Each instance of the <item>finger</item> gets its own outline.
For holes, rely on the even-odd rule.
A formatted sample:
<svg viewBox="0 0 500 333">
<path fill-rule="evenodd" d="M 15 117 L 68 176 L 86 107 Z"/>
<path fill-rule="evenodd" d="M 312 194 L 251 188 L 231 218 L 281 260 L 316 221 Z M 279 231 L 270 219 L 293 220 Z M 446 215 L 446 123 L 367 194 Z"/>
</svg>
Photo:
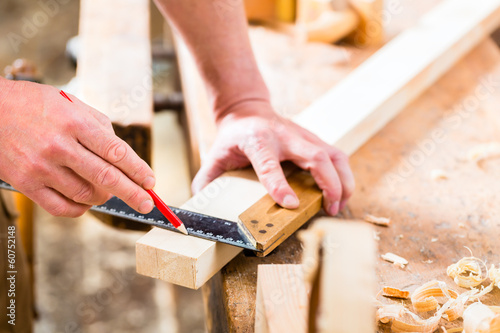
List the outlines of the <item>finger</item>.
<svg viewBox="0 0 500 333">
<path fill-rule="evenodd" d="M 342 185 L 338 174 L 332 162 L 328 153 L 324 150 L 315 146 L 307 145 L 308 144 L 298 146 L 297 150 L 289 152 L 290 156 L 285 156 L 300 167 L 310 171 L 318 186 L 323 192 L 324 202 L 323 202 L 325 211 L 331 215 L 335 215 L 338 213 L 342 196 Z"/>
<path fill-rule="evenodd" d="M 111 164 L 119 169 L 133 181 L 145 189 L 152 189 L 155 184 L 154 174 L 152 170 L 133 150 L 127 143 L 113 134 L 98 127 L 90 126 L 77 134 L 77 138 L 80 143 L 89 150 Z"/>
<path fill-rule="evenodd" d="M 271 149 L 270 146 L 263 145 L 260 149 L 256 150 L 252 149 L 246 152 L 249 159 L 260 181 L 266 189 L 275 202 L 284 208 L 293 209 L 299 207 L 299 200 L 295 193 L 288 183 L 281 167 L 278 154 Z"/>
<path fill-rule="evenodd" d="M 59 167 L 51 173 L 52 177 L 50 177 L 49 182 L 44 185 L 52 188 L 74 202 L 89 205 L 99 205 L 104 204 L 108 199 L 109 201 L 111 195 L 107 192 L 93 185 L 76 174 L 71 170 L 65 167 Z"/>
<path fill-rule="evenodd" d="M 116 167 L 97 156 L 80 145 L 75 146 L 72 153 L 67 155 L 63 161 L 64 165 L 71 169 L 77 174 L 95 186 L 118 197 L 135 210 L 142 213 L 149 213 L 152 209 L 154 204 L 149 194 L 142 188 L 135 183 Z"/>
<path fill-rule="evenodd" d="M 328 152 L 331 160 L 335 168 L 336 169 L 342 185 L 342 191 L 341 206 L 341 210 L 347 201 L 352 195 L 354 191 L 355 187 L 355 180 L 351 169 L 349 163 L 349 159 L 347 155 L 337 149 L 333 147 L 328 147 Z"/>
<path fill-rule="evenodd" d="M 51 214 L 55 216 L 68 217 L 78 217 L 84 214 L 91 206 L 73 202 L 62 195 L 55 190 L 47 187 L 45 187 L 34 192 L 26 193 L 27 196 L 42 207 L 44 209 Z"/>
</svg>

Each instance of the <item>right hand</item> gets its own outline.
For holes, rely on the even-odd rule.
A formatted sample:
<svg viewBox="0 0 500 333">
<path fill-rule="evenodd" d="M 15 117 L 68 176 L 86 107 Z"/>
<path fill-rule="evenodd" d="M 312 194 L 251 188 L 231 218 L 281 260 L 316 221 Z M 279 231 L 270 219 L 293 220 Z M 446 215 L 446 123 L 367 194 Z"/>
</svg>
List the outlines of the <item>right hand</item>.
<svg viewBox="0 0 500 333">
<path fill-rule="evenodd" d="M 27 82 L 14 82 L 0 78 L 0 179 L 7 182 L 55 216 L 77 217 L 83 214 L 93 205 L 103 204 L 114 194 L 134 209 L 142 213 L 149 213 L 154 205 L 152 199 L 145 190 L 153 188 L 155 184 L 154 172 L 125 142 L 116 136 L 109 119 L 103 114 L 70 95 L 72 103 L 61 96 L 54 87 Z"/>
</svg>

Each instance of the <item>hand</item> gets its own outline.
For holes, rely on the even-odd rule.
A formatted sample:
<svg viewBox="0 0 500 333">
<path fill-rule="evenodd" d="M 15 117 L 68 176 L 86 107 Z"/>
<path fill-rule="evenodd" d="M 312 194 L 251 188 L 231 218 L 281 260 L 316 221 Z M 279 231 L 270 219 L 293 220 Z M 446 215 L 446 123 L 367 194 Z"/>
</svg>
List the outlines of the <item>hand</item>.
<svg viewBox="0 0 500 333">
<path fill-rule="evenodd" d="M 61 96 L 58 90 L 52 87 L 26 82 L 16 82 L 0 79 L 0 179 L 9 183 L 41 206 L 50 213 L 57 216 L 77 217 L 81 215 L 93 205 L 104 204 L 113 194 L 125 201 L 128 205 L 142 213 L 149 213 L 153 207 L 152 199 L 144 189 L 151 189 L 155 183 L 153 172 L 147 164 L 123 141 L 115 135 L 110 121 L 106 116 L 71 96 L 72 103 Z"/>
<path fill-rule="evenodd" d="M 298 207 L 299 201 L 296 195 L 286 181 L 280 162 L 287 160 L 291 161 L 303 169 L 310 171 L 316 182 L 323 192 L 324 198 L 324 210 L 331 215 L 335 215 L 343 208 L 354 189 L 354 179 L 348 163 L 348 157 L 337 149 L 328 145 L 313 134 L 290 121 L 281 117 L 273 112 L 268 102 L 247 102 L 230 111 L 218 122 L 218 134 L 208 158 L 204 163 L 193 181 L 192 188 L 195 193 L 200 190 L 226 170 L 245 167 L 251 163 L 259 179 L 273 199 L 281 206 L 292 209 Z"/>
</svg>

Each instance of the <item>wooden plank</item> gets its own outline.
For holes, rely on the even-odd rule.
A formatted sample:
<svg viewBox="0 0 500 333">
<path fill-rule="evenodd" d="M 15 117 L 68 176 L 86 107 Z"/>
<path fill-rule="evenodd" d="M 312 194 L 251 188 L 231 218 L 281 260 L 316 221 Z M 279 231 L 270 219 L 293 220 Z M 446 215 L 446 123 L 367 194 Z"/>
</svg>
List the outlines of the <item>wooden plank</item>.
<svg viewBox="0 0 500 333">
<path fill-rule="evenodd" d="M 155 228 L 136 242 L 137 273 L 159 279 L 190 288 L 197 289 L 201 286 L 242 250 L 240 248 L 194 237 L 185 236 L 175 232 L 170 232 L 163 229 Z M 181 208 L 206 214 L 237 222 L 239 214 L 247 209 L 266 193 L 264 188 L 258 181 L 242 178 L 246 176 L 251 176 L 253 171 L 240 171 L 231 173 L 227 173 L 210 184 L 202 191 L 187 201 Z M 241 200 L 234 200 L 235 196 Z"/>
<path fill-rule="evenodd" d="M 371 333 L 375 331 L 375 314 L 373 310 L 373 298 L 376 293 L 375 265 L 377 252 L 372 227 L 362 222 L 350 221 L 339 222 L 329 218 L 324 218 L 316 221 L 312 227 L 324 230 L 322 245 L 322 254 L 319 293 L 319 303 L 316 324 L 317 332 L 322 333 L 332 332 L 339 333 L 357 332 L 362 333 Z"/>
<path fill-rule="evenodd" d="M 345 110 L 349 101 L 344 99 L 342 104 L 337 107 L 324 106 L 333 94 L 342 96 L 334 90 L 310 111 L 304 111 L 308 116 L 299 115 L 294 121 L 321 135 L 327 142 L 340 146 L 348 153 L 352 153 L 377 130 L 412 100 L 415 93 L 408 90 L 421 92 L 442 74 L 441 65 L 447 68 L 460 58 L 435 45 L 439 44 L 432 38 L 434 29 L 444 29 L 453 39 L 454 43 L 444 43 L 456 53 L 461 55 L 482 39 L 498 23 L 500 12 L 500 0 L 488 0 L 480 5 L 468 6 L 468 2 L 460 1 L 455 8 L 449 1 L 424 17 L 419 25 L 412 30 L 403 34 L 404 39 L 396 38 L 398 42 L 381 49 L 375 57 L 375 63 L 383 60 L 382 54 L 405 54 L 403 49 L 397 53 L 397 47 L 406 48 L 418 44 L 420 50 L 436 47 L 443 52 L 437 53 L 433 52 L 432 66 L 422 68 L 422 62 L 417 60 L 414 54 L 409 55 L 415 62 L 415 69 L 411 63 L 407 64 L 413 70 L 404 70 L 405 75 L 399 76 L 387 73 L 396 82 L 388 81 L 370 59 L 369 65 L 363 65 L 347 78 L 350 87 L 359 93 L 361 87 L 377 89 L 377 94 L 361 94 L 363 98 L 350 95 L 352 101 L 361 109 L 356 109 L 351 113 L 341 112 L 321 114 L 321 110 Z M 237 249 L 194 238 L 180 238 L 177 234 L 163 230 L 153 230 L 137 242 L 138 273 L 196 288 L 202 285 L 238 253 Z M 233 207 L 244 208 L 238 212 L 242 213 L 260 199 L 256 194 L 263 189 L 261 185 L 248 182 L 243 185 L 260 189 L 254 192 L 232 186 L 235 181 L 215 195 L 211 194 L 211 189 L 207 188 L 199 193 L 199 197 L 205 199 L 210 207 L 200 209 L 203 213 L 236 221 L 238 216 Z M 453 28 L 441 26 L 439 17 L 453 17 L 445 22 Z M 338 86 L 339 91 L 347 95 L 345 82 Z M 391 103 L 381 103 L 378 94 L 386 97 Z M 398 99 L 389 99 L 391 93 L 397 94 Z M 462 17 L 461 12 L 468 9 L 467 17 Z M 458 20 L 459 28 L 454 29 L 454 20 Z M 193 253 L 190 249 L 198 249 L 198 243 L 201 251 Z M 374 119 L 373 115 L 379 115 L 383 120 Z M 382 106 L 387 110 L 380 116 Z M 424 70 L 424 75 L 419 75 L 419 70 Z M 347 131 L 340 128 L 345 123 Z M 480 28 L 474 28 L 473 24 L 478 24 Z M 324 124 L 329 124 L 332 128 L 326 128 Z M 350 126 L 359 122 L 360 126 Z M 423 24 L 428 29 L 422 29 Z M 411 97 L 405 99 L 405 94 Z M 226 214 L 230 209 L 232 214 Z M 343 114 L 350 114 L 347 118 Z"/>
<path fill-rule="evenodd" d="M 430 86 L 462 57 L 497 27 L 500 22 L 500 0 L 486 0 L 478 3 L 467 0 L 446 0 L 422 18 L 416 26 L 400 34 L 360 66 L 343 81 L 297 116 L 294 121 L 317 135 L 326 142 L 339 148 L 348 154 L 352 154 L 356 150 L 391 120 L 399 111 L 410 103 Z"/>
<path fill-rule="evenodd" d="M 121 137 L 147 162 L 151 162 L 151 125 L 153 114 L 151 52 L 149 33 L 149 0 L 113 0 L 104 2 L 96 0 L 81 0 L 79 33 L 82 47 L 78 59 L 77 75 L 79 87 L 78 97 L 87 103 L 108 116 L 113 123 L 117 135 Z"/>
<path fill-rule="evenodd" d="M 185 109 L 187 125 L 189 129 L 187 132 L 189 143 L 190 174 L 193 178 L 201 166 L 201 162 L 206 156 L 213 142 L 216 132 L 215 121 L 213 117 L 204 85 L 193 58 L 184 42 L 179 37 L 174 35 L 174 40 L 180 72 L 181 82 L 183 95 L 185 102 Z"/>
<path fill-rule="evenodd" d="M 308 287 L 304 281 L 302 265 L 293 265 L 259 265 L 257 276 L 257 290 L 255 333 L 275 333 L 288 332 L 307 333 L 308 303 L 308 296 L 309 292 Z"/>
</svg>

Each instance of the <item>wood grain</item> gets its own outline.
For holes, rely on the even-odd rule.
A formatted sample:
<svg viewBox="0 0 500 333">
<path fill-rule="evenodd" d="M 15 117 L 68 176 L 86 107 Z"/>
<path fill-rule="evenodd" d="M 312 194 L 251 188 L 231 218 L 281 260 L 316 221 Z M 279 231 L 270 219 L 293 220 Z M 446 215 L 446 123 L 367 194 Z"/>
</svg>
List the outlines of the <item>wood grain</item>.
<svg viewBox="0 0 500 333">
<path fill-rule="evenodd" d="M 259 200 L 243 213 L 239 217 L 239 219 L 254 238 L 256 242 L 256 248 L 264 252 L 257 253 L 258 257 L 267 255 L 298 229 L 321 209 L 322 203 L 322 192 L 317 186 L 313 178 L 308 172 L 302 171 L 297 171 L 287 177 L 289 184 L 300 199 L 300 203 L 298 208 L 292 210 L 283 208 L 276 204 L 274 200 L 267 194 Z"/>
<path fill-rule="evenodd" d="M 257 275 L 256 315 L 255 330 L 256 333 L 307 332 L 308 304 L 308 288 L 304 283 L 302 265 L 259 265 Z"/>
<path fill-rule="evenodd" d="M 349 220 L 341 220 L 330 218 L 322 218 L 316 220 L 311 227 L 317 229 L 323 230 L 321 269 L 320 278 L 318 311 L 316 315 L 316 324 L 317 332 L 325 333 L 329 332 L 342 333 L 356 332 L 361 333 L 372 333 L 375 329 L 375 312 L 373 306 L 373 297 L 376 293 L 375 265 L 377 248 L 373 236 L 373 228 L 364 222 Z M 305 263 L 307 258 L 303 258 Z"/>
</svg>

